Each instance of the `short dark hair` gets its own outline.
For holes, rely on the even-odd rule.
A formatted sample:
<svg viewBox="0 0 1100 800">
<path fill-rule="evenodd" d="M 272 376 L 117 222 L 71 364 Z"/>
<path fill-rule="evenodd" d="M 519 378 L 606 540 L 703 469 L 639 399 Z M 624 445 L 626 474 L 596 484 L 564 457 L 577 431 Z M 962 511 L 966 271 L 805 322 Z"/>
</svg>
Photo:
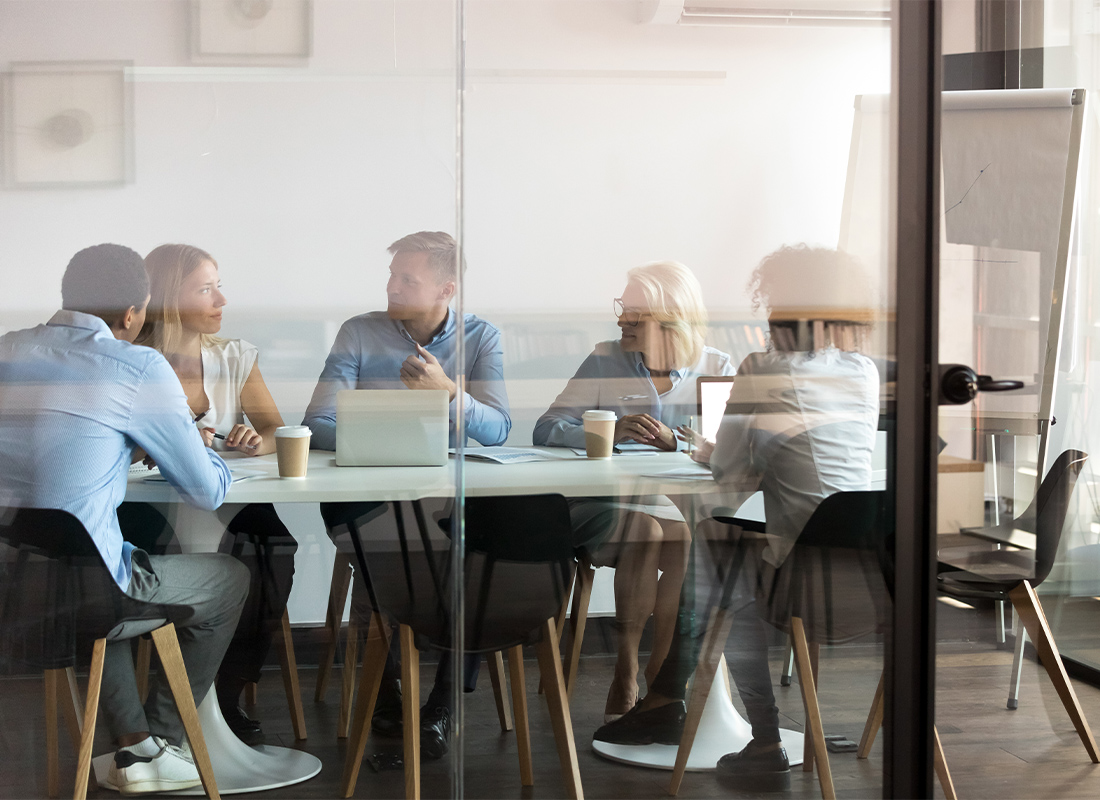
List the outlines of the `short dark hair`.
<svg viewBox="0 0 1100 800">
<path fill-rule="evenodd" d="M 149 296 L 149 281 L 142 257 L 130 248 L 115 244 L 101 244 L 80 250 L 70 260 L 62 280 L 63 309 L 96 315 L 111 324 L 123 315 L 131 307 L 141 308 Z"/>
</svg>

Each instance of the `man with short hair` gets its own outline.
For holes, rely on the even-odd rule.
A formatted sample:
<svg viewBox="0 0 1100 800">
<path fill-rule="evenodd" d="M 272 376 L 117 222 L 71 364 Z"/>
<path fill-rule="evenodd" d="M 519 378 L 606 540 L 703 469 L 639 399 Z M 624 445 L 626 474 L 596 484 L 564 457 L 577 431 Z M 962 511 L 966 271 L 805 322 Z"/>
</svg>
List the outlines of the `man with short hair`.
<svg viewBox="0 0 1100 800">
<path fill-rule="evenodd" d="M 229 556 L 215 554 L 154 556 L 132 546 L 122 538 L 115 511 L 125 496 L 129 465 L 138 448 L 154 460 L 186 502 L 211 510 L 221 505 L 231 480 L 229 470 L 219 456 L 207 448 L 189 413 L 183 389 L 168 363 L 156 350 L 131 345 L 143 325 L 150 287 L 141 256 L 125 246 L 102 244 L 79 251 L 68 264 L 62 283 L 63 308 L 48 323 L 0 336 L 0 506 L 63 509 L 83 523 L 121 590 L 138 600 L 170 607 L 196 704 L 204 698 L 235 628 L 248 586 L 248 569 Z M 138 696 L 129 640 L 107 643 L 100 704 L 111 736 L 118 746 L 108 779 L 124 794 L 179 790 L 201 785 L 164 672 L 154 678 L 144 707 Z"/>
<path fill-rule="evenodd" d="M 455 294 L 460 267 L 466 268 L 455 241 L 448 233 L 423 231 L 400 238 L 387 249 L 392 256 L 387 287 L 387 311 L 362 314 L 346 321 L 340 329 L 317 384 L 303 422 L 312 430 L 311 448 L 334 451 L 336 441 L 335 396 L 342 389 L 445 389 L 450 395 L 450 445 L 456 445 L 458 317 L 449 305 Z M 461 371 L 465 381 L 464 404 L 464 435 L 486 446 L 504 444 L 511 426 L 503 375 L 503 357 L 499 329 L 472 314 L 463 315 L 465 356 Z M 435 684 L 421 713 L 421 753 L 426 758 L 439 758 L 447 752 L 454 700 L 449 653 L 445 652 L 439 662 Z M 402 733 L 401 700 L 395 635 L 372 725 L 377 734 L 396 736 Z M 464 664 L 464 689 L 471 692 L 476 681 L 480 657 L 470 654 Z M 363 504 L 355 512 L 363 519 L 380 504 Z M 325 518 L 335 504 L 322 504 Z"/>
</svg>

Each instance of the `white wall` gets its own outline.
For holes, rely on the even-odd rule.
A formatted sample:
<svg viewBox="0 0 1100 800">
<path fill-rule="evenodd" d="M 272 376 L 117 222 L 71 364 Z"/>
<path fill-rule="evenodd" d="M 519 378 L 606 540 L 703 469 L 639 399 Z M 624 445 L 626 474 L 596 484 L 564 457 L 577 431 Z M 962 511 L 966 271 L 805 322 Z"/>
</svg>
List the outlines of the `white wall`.
<svg viewBox="0 0 1100 800">
<path fill-rule="evenodd" d="M 452 5 L 434 0 L 314 0 L 314 57 L 303 67 L 225 68 L 193 65 L 188 54 L 189 5 L 183 0 L 0 0 L 0 62 L 131 59 L 135 115 L 135 182 L 112 189 L 0 191 L 0 329 L 24 324 L 58 306 L 60 277 L 72 252 L 99 241 L 117 241 L 144 252 L 165 241 L 185 241 L 207 248 L 219 260 L 228 297 L 226 333 L 251 336 L 265 321 L 278 332 L 259 333 L 278 402 L 300 410 L 337 324 L 345 315 L 384 306 L 385 246 L 408 231 L 455 227 L 454 44 Z M 534 319 L 607 312 L 628 268 L 647 261 L 673 257 L 696 269 L 715 313 L 744 310 L 744 284 L 759 258 L 783 243 L 836 244 L 851 130 L 853 96 L 889 89 L 889 32 L 885 29 L 696 28 L 639 24 L 634 0 L 468 0 L 464 210 L 469 270 L 466 291 L 468 311 Z M 315 510 L 303 511 L 303 548 L 293 614 L 296 621 L 322 619 L 330 550 L 318 536 Z M 541 389 L 531 407 L 549 402 Z"/>
</svg>

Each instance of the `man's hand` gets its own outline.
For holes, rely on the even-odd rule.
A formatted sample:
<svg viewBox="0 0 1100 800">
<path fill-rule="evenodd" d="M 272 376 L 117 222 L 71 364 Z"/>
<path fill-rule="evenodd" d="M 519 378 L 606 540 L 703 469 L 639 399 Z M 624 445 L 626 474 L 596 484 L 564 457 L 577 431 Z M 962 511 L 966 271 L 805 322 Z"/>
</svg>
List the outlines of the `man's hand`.
<svg viewBox="0 0 1100 800">
<path fill-rule="evenodd" d="M 615 443 L 628 439 L 641 443 L 652 445 L 667 451 L 676 450 L 677 446 L 676 437 L 672 430 L 658 420 L 647 414 L 626 415 L 616 422 L 615 435 Z"/>
<path fill-rule="evenodd" d="M 400 371 L 400 377 L 402 381 L 408 388 L 416 390 L 427 389 L 443 389 L 448 391 L 450 401 L 455 398 L 457 390 L 456 384 L 448 378 L 436 358 L 424 348 L 417 343 L 417 353 L 408 357 L 402 364 Z"/>
</svg>

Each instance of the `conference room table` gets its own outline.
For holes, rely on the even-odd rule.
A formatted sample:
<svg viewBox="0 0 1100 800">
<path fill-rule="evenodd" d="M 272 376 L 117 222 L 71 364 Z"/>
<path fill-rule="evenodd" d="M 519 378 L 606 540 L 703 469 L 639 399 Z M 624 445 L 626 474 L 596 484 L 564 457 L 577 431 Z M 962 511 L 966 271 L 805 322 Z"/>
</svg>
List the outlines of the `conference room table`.
<svg viewBox="0 0 1100 800">
<path fill-rule="evenodd" d="M 589 459 L 567 448 L 522 448 L 540 453 L 544 460 L 502 464 L 466 457 L 462 480 L 466 497 L 556 493 L 569 497 L 593 496 L 626 498 L 648 495 L 666 495 L 674 499 L 716 493 L 718 489 L 707 467 L 694 463 L 686 453 L 627 452 L 608 459 Z M 253 473 L 250 477 L 231 484 L 225 503 L 395 502 L 454 497 L 457 490 L 455 458 L 439 467 L 338 467 L 333 452 L 311 450 L 305 478 L 280 478 L 275 454 L 251 458 L 226 458 L 235 473 Z M 200 705 L 199 712 L 220 792 L 226 794 L 272 789 L 304 781 L 320 772 L 320 760 L 303 751 L 264 745 L 250 748 L 235 738 L 222 717 L 212 690 Z M 725 690 L 712 692 L 715 708 L 709 704 L 688 769 L 713 769 L 719 755 L 739 749 L 752 737 L 748 724 L 737 714 Z M 660 745 L 632 748 L 612 745 L 596 751 L 607 758 L 671 770 L 676 747 Z M 129 502 L 166 503 L 181 502 L 171 485 L 132 472 L 125 499 Z M 801 753 L 801 733 L 783 731 L 789 753 Z M 104 782 L 110 754 L 96 758 L 97 776 Z M 680 501 L 689 515 L 700 504 Z M 750 496 L 756 487 L 745 486 L 744 497 Z M 201 787 L 189 793 L 202 794 Z"/>
</svg>

